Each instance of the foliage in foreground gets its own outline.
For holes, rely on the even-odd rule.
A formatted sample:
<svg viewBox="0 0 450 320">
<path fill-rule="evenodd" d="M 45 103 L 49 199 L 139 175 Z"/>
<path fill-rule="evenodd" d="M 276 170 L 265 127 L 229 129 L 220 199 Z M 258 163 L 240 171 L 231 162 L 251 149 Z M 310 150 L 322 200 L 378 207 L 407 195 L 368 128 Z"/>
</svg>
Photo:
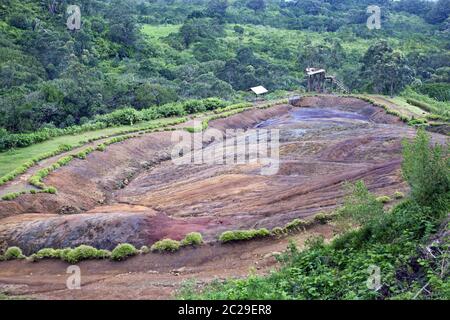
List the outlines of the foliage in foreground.
<svg viewBox="0 0 450 320">
<path fill-rule="evenodd" d="M 360 229 L 347 231 L 327 245 L 321 237 L 310 240 L 305 251 L 300 251 L 292 243 L 286 252 L 279 257 L 281 268 L 265 277 L 252 275 L 245 279 L 211 283 L 199 291 L 192 283 L 185 286 L 180 292 L 180 298 L 185 299 L 450 299 L 450 286 L 448 264 L 449 236 L 435 236 L 450 208 L 449 166 L 442 166 L 446 159 L 439 146 L 432 147 L 424 141 L 429 137 L 420 131 L 415 141 L 405 148 L 403 171 L 412 189 L 412 196 L 388 212 L 384 211 L 382 204 L 369 192 L 362 181 L 347 187 L 352 191 L 346 199 L 341 213 L 359 223 Z M 374 271 L 380 269 L 380 285 L 373 287 Z M 418 180 L 425 172 L 436 179 Z M 430 189 L 435 192 L 432 198 L 425 198 Z M 449 229 L 448 220 L 442 228 Z"/>
</svg>

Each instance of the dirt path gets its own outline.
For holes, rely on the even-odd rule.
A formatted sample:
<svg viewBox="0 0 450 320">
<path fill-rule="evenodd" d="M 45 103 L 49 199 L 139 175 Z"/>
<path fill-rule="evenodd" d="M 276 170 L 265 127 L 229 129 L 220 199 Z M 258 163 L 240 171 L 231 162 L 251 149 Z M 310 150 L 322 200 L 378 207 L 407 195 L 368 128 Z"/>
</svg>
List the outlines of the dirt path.
<svg viewBox="0 0 450 320">
<path fill-rule="evenodd" d="M 312 236 L 322 235 L 329 240 L 333 235 L 333 227 L 329 225 L 319 225 L 306 232 L 302 232 L 285 238 L 226 245 L 207 245 L 194 249 L 185 249 L 176 254 L 148 254 L 133 258 L 123 262 L 93 261 L 82 262 L 78 264 L 81 271 L 81 290 L 69 290 L 66 286 L 67 278 L 71 275 L 65 273 L 69 264 L 58 261 L 44 261 L 37 263 L 22 261 L 3 262 L 0 270 L 0 293 L 27 298 L 40 299 L 171 299 L 186 281 L 194 281 L 199 284 L 204 284 L 216 279 L 222 280 L 232 278 L 245 277 L 251 272 L 262 275 L 280 266 L 273 255 L 284 251 L 290 241 L 294 241 L 299 248 L 303 247 L 305 240 Z"/>
<path fill-rule="evenodd" d="M 428 113 L 416 107 L 412 106 L 411 107 L 418 110 L 416 111 L 418 112 L 413 112 L 404 107 L 398 105 L 394 103 L 385 97 L 376 95 L 371 95 L 368 97 L 377 103 L 387 106 L 390 109 L 397 112 L 402 115 L 407 116 L 409 119 L 414 118 L 424 118 Z"/>
</svg>

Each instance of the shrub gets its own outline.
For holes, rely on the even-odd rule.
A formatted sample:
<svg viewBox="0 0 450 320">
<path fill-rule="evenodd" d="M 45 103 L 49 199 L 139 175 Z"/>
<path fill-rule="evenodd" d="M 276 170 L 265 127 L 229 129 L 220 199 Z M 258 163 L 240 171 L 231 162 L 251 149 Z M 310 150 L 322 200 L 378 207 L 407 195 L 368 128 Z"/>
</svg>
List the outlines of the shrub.
<svg viewBox="0 0 450 320">
<path fill-rule="evenodd" d="M 24 257 L 24 256 L 21 249 L 18 247 L 9 247 L 6 251 L 4 255 L 4 257 L 6 260 L 23 259 Z"/>
<path fill-rule="evenodd" d="M 186 114 L 186 113 L 182 105 L 177 103 L 172 103 L 168 104 L 156 107 L 156 112 L 158 113 L 159 117 L 167 117 L 182 116 Z"/>
<path fill-rule="evenodd" d="M 266 237 L 271 235 L 270 231 L 264 228 L 257 230 L 244 230 L 226 231 L 221 234 L 218 240 L 224 243 L 236 241 L 244 241 L 253 239 Z"/>
<path fill-rule="evenodd" d="M 150 248 L 147 246 L 143 246 L 140 248 L 140 252 L 144 254 L 146 254 L 150 252 Z"/>
<path fill-rule="evenodd" d="M 326 224 L 327 222 L 332 220 L 332 216 L 325 213 L 320 213 L 316 215 L 315 214 L 314 221 L 315 221 L 321 224 Z"/>
<path fill-rule="evenodd" d="M 108 126 L 125 125 L 132 125 L 141 120 L 140 115 L 138 111 L 130 107 L 125 107 L 125 108 L 117 110 L 105 115 L 98 116 L 94 119 L 97 121 L 106 123 Z"/>
<path fill-rule="evenodd" d="M 375 196 L 369 192 L 362 179 L 354 184 L 347 184 L 345 186 L 349 193 L 344 200 L 344 204 L 341 210 L 343 215 L 351 218 L 360 223 L 364 223 L 373 219 L 382 217 L 384 215 L 383 206 L 380 202 L 378 202 Z"/>
<path fill-rule="evenodd" d="M 155 108 L 147 108 L 149 109 L 144 109 L 140 111 L 140 115 L 142 119 L 143 120 L 148 121 L 157 119 L 160 116 Z"/>
<path fill-rule="evenodd" d="M 51 194 L 55 194 L 57 193 L 57 189 L 54 187 L 47 187 L 47 188 L 43 190 L 43 192 Z"/>
<path fill-rule="evenodd" d="M 98 253 L 97 249 L 91 246 L 83 245 L 81 245 L 71 250 L 64 255 L 64 260 L 70 263 L 76 263 L 83 260 L 94 259 L 96 259 Z"/>
<path fill-rule="evenodd" d="M 106 149 L 107 148 L 105 144 L 99 144 L 96 148 L 97 151 L 104 152 Z"/>
<path fill-rule="evenodd" d="M 271 232 L 274 235 L 279 236 L 284 234 L 284 229 L 280 227 L 276 227 L 272 229 Z"/>
<path fill-rule="evenodd" d="M 59 259 L 61 255 L 61 250 L 48 248 L 45 248 L 40 250 L 32 256 L 36 257 L 35 258 L 41 259 L 48 258 L 55 259 Z"/>
<path fill-rule="evenodd" d="M 151 247 L 151 251 L 168 252 L 173 252 L 178 251 L 181 245 L 179 241 L 177 241 L 170 239 L 164 239 L 154 243 Z"/>
<path fill-rule="evenodd" d="M 404 139 L 403 146 L 403 155 L 402 172 L 405 179 L 411 187 L 411 197 L 423 206 L 430 206 L 441 205 L 438 200 L 444 195 L 448 194 L 450 190 L 450 175 L 448 169 L 450 164 L 449 151 L 448 146 L 444 146 L 438 145 L 430 146 L 430 137 L 423 129 L 419 129 L 416 138 L 411 143 Z"/>
<path fill-rule="evenodd" d="M 111 258 L 118 261 L 123 260 L 128 257 L 131 256 L 138 254 L 138 251 L 133 245 L 125 243 L 126 244 L 121 244 L 117 245 L 115 249 L 113 250 L 111 254 Z"/>
<path fill-rule="evenodd" d="M 391 200 L 392 199 L 388 196 L 379 196 L 381 197 L 377 197 L 376 200 L 377 201 L 384 204 L 389 203 Z"/>
<path fill-rule="evenodd" d="M 401 191 L 396 191 L 394 194 L 394 198 L 397 199 L 401 199 L 405 197 L 404 193 L 400 192 Z"/>
<path fill-rule="evenodd" d="M 201 234 L 197 232 L 194 232 L 187 234 L 183 240 L 182 239 L 181 243 L 183 246 L 194 245 L 200 245 L 203 243 L 203 239 Z"/>
<path fill-rule="evenodd" d="M 197 113 L 206 111 L 206 106 L 199 100 L 189 100 L 185 102 L 184 101 L 183 106 L 184 110 L 189 114 Z"/>
<path fill-rule="evenodd" d="M 111 258 L 112 253 L 108 250 L 101 249 L 97 250 L 96 258 L 99 259 L 107 259 Z"/>
<path fill-rule="evenodd" d="M 27 193 L 25 192 L 17 192 L 15 193 L 9 193 L 3 196 L 2 199 L 2 200 L 9 201 L 13 200 L 20 196 L 21 195 Z"/>
<path fill-rule="evenodd" d="M 408 125 L 413 126 L 420 126 L 425 125 L 427 124 L 427 120 L 425 119 L 418 119 L 412 118 L 412 119 L 408 121 Z"/>
</svg>

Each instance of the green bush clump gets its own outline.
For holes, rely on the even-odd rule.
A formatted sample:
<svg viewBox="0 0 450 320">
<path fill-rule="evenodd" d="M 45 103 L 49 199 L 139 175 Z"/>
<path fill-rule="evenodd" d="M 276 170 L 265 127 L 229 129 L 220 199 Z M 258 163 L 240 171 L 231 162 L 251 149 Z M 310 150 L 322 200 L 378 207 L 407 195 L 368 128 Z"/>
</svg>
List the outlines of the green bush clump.
<svg viewBox="0 0 450 320">
<path fill-rule="evenodd" d="M 30 133 L 22 133 L 6 134 L 1 136 L 0 141 L 0 151 L 3 151 L 15 148 L 21 148 L 25 147 L 45 141 L 51 139 L 55 137 L 66 135 L 73 135 L 89 131 L 98 130 L 103 129 L 107 127 L 107 123 L 98 122 L 94 121 L 83 125 L 77 126 L 73 126 L 62 129 L 58 128 L 44 128 L 34 132 Z"/>
<path fill-rule="evenodd" d="M 418 119 L 412 118 L 412 119 L 408 121 L 408 125 L 413 126 L 418 126 L 425 125 L 427 124 L 427 120 L 425 119 Z"/>
<path fill-rule="evenodd" d="M 197 232 L 192 232 L 188 234 L 187 234 L 183 240 L 181 241 L 181 245 L 185 246 L 192 245 L 200 245 L 203 243 L 203 239 L 201 234 Z"/>
<path fill-rule="evenodd" d="M 284 227 L 285 232 L 289 232 L 302 230 L 308 226 L 308 222 L 305 221 L 300 219 L 296 219 L 286 224 Z"/>
<path fill-rule="evenodd" d="M 401 199 L 405 197 L 404 193 L 400 192 L 401 191 L 396 191 L 394 194 L 394 198 L 397 199 Z"/>
<path fill-rule="evenodd" d="M 55 194 L 57 193 L 57 188 L 51 186 L 46 188 L 43 191 L 44 193 Z"/>
<path fill-rule="evenodd" d="M 71 161 L 73 160 L 73 156 L 66 156 L 64 157 L 63 157 L 57 161 L 57 164 L 61 167 L 66 165 Z"/>
<path fill-rule="evenodd" d="M 60 249 L 45 248 L 40 250 L 39 251 L 31 256 L 32 260 L 35 261 L 43 259 L 60 259 L 61 257 L 62 250 Z"/>
<path fill-rule="evenodd" d="M 422 205 L 431 207 L 447 205 L 446 201 L 442 200 L 440 195 L 447 194 L 450 190 L 450 175 L 447 170 L 450 166 L 449 149 L 448 145 L 431 145 L 431 137 L 423 129 L 419 129 L 416 138 L 411 142 L 403 140 L 403 155 L 402 172 L 405 179 L 411 187 L 411 194 L 412 198 Z"/>
<path fill-rule="evenodd" d="M 138 111 L 130 107 L 126 107 L 121 109 L 113 111 L 113 112 L 108 114 L 95 117 L 95 121 L 104 123 L 108 126 L 128 125 L 132 125 L 140 121 L 141 119 L 140 115 Z"/>
<path fill-rule="evenodd" d="M 81 245 L 64 253 L 62 257 L 63 259 L 64 260 L 70 263 L 76 263 L 83 260 L 94 259 L 98 258 L 98 251 L 95 247 L 85 245 Z"/>
<path fill-rule="evenodd" d="M 183 103 L 183 107 L 185 111 L 189 114 L 199 113 L 200 112 L 204 112 L 207 110 L 205 104 L 201 102 L 203 101 L 197 100 L 188 100 Z"/>
<path fill-rule="evenodd" d="M 179 250 L 181 245 L 182 244 L 178 241 L 170 239 L 164 239 L 159 241 L 158 241 L 151 246 L 151 251 L 168 252 L 174 252 Z"/>
<path fill-rule="evenodd" d="M 244 230 L 226 231 L 221 234 L 218 240 L 224 243 L 238 241 L 244 241 L 259 238 L 267 237 L 271 235 L 270 231 L 264 228 L 256 230 Z"/>
<path fill-rule="evenodd" d="M 320 238 L 306 243 L 306 249 L 300 250 L 292 243 L 278 259 L 282 264 L 280 269 L 265 276 L 252 275 L 245 279 L 230 279 L 224 282 L 215 282 L 199 289 L 193 286 L 181 290 L 180 299 L 207 299 L 253 300 L 260 299 L 335 300 L 346 299 L 350 300 L 414 299 L 439 300 L 449 298 L 448 270 L 443 267 L 448 261 L 448 241 L 445 237 L 445 232 L 449 226 L 448 222 L 450 182 L 449 161 L 447 146 L 431 146 L 429 136 L 420 129 L 414 142 L 405 142 L 402 172 L 411 189 L 411 197 L 397 205 L 388 212 L 384 210 L 383 205 L 367 189 L 363 181 L 345 185 L 346 189 L 350 191 L 339 214 L 350 218 L 359 224 L 359 228 L 348 231 L 327 244 Z M 383 277 L 379 290 L 368 287 L 368 276 L 374 266 L 379 267 Z M 422 249 L 428 244 L 432 244 L 434 254 L 428 254 Z"/>
<path fill-rule="evenodd" d="M 2 199 L 2 200 L 9 201 L 13 200 L 20 196 L 21 195 L 26 194 L 26 193 L 24 190 L 23 192 L 9 193 L 3 196 Z"/>
<path fill-rule="evenodd" d="M 326 224 L 328 222 L 332 220 L 332 216 L 328 214 L 324 213 L 320 213 L 316 215 L 315 214 L 314 221 L 319 223 L 322 224 Z"/>
<path fill-rule="evenodd" d="M 450 111 L 448 102 L 442 101 L 438 101 L 425 94 L 418 93 L 410 87 L 408 87 L 400 94 L 406 98 L 407 102 L 412 105 L 416 106 L 425 111 L 433 114 L 437 114 L 442 116 L 448 118 Z"/>
<path fill-rule="evenodd" d="M 97 151 L 104 152 L 106 149 L 107 148 L 105 144 L 99 144 L 96 148 Z"/>
<path fill-rule="evenodd" d="M 67 262 L 72 263 L 76 263 L 84 260 L 97 259 L 109 259 L 111 256 L 111 252 L 107 250 L 97 249 L 91 246 L 81 245 L 73 249 L 71 248 L 59 249 L 45 248 L 40 250 L 36 253 L 30 256 L 30 259 L 35 262 L 44 259 L 60 259 Z"/>
<path fill-rule="evenodd" d="M 125 244 L 120 244 L 115 247 L 111 254 L 111 259 L 118 261 L 126 259 L 128 257 L 138 254 L 138 250 L 132 245 L 127 243 L 123 243 Z"/>
<path fill-rule="evenodd" d="M 41 181 L 52 172 L 58 169 L 63 166 L 67 165 L 73 158 L 73 156 L 65 156 L 60 159 L 47 168 L 42 169 L 37 172 L 30 178 L 28 182 L 32 185 L 38 188 L 43 190 L 42 192 L 54 194 L 57 192 L 56 188 L 52 187 L 48 187 Z"/>
<path fill-rule="evenodd" d="M 237 103 L 239 104 L 234 104 L 226 107 L 215 110 L 214 113 L 218 114 L 220 113 L 227 112 L 232 110 L 241 109 L 245 109 L 249 108 L 253 106 L 251 103 Z"/>
<path fill-rule="evenodd" d="M 19 247 L 15 247 L 15 246 L 13 247 L 9 247 L 6 251 L 4 255 L 5 260 L 23 259 L 25 257 L 22 252 L 22 251 Z"/>
<path fill-rule="evenodd" d="M 390 202 L 391 202 L 392 199 L 388 196 L 379 196 L 381 197 L 377 197 L 376 200 L 377 201 L 381 203 L 386 204 Z"/>
<path fill-rule="evenodd" d="M 140 111 L 140 117 L 141 117 L 143 121 L 149 121 L 154 120 L 160 117 L 160 116 L 156 110 L 155 108 L 148 108 Z"/>
<path fill-rule="evenodd" d="M 182 116 L 186 115 L 186 112 L 182 105 L 178 103 L 170 103 L 168 104 L 159 106 L 155 108 L 157 113 L 162 117 L 169 117 Z"/>
<path fill-rule="evenodd" d="M 194 113 L 226 107 L 227 102 L 214 98 L 199 100 L 191 100 L 184 103 L 170 103 L 138 111 L 130 107 L 126 107 L 114 111 L 108 114 L 98 115 L 92 120 L 84 124 L 71 126 L 63 129 L 57 128 L 45 128 L 32 133 L 5 133 L 0 136 L 0 152 L 11 149 L 25 147 L 57 137 L 65 135 L 74 135 L 89 131 L 93 131 L 115 126 L 124 125 L 133 125 L 138 122 L 145 120 L 146 121 L 153 120 L 164 117 L 182 116 L 188 113 Z M 7 178 L 11 179 L 10 175 L 0 178 L 0 185 Z M 24 166 L 17 170 L 26 170 L 31 166 Z M 63 152 L 61 150 L 53 155 Z M 47 154 L 46 158 L 53 156 Z M 74 147 L 70 147 L 68 151 Z"/>
<path fill-rule="evenodd" d="M 97 251 L 96 258 L 99 259 L 110 259 L 112 254 L 111 251 L 102 249 L 98 249 Z"/>
<path fill-rule="evenodd" d="M 94 148 L 92 147 L 87 147 L 87 148 L 81 151 L 74 156 L 76 157 L 83 160 L 87 158 L 87 154 L 88 155 L 94 151 Z"/>
<path fill-rule="evenodd" d="M 449 101 L 450 101 L 450 84 L 448 83 L 441 82 L 439 83 L 426 83 L 421 85 L 414 88 L 416 90 L 422 94 L 426 95 L 436 100 L 444 102 Z"/>
</svg>

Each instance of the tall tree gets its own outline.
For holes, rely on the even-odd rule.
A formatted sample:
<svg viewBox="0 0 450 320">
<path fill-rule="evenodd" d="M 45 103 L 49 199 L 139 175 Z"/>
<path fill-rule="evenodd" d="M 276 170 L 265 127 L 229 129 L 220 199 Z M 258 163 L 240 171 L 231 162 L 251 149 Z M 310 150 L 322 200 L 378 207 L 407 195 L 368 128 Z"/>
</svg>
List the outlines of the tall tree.
<svg viewBox="0 0 450 320">
<path fill-rule="evenodd" d="M 381 41 L 369 47 L 369 48 L 362 60 L 363 66 L 361 70 L 361 76 L 368 80 L 373 90 L 378 93 L 390 94 L 392 96 L 401 91 L 404 87 L 412 81 L 413 71 L 408 65 L 405 57 L 401 52 L 393 50 L 386 41 Z"/>
<path fill-rule="evenodd" d="M 211 0 L 208 5 L 208 7 L 207 12 L 210 17 L 215 17 L 222 18 L 225 16 L 229 5 L 228 0 Z"/>
</svg>

